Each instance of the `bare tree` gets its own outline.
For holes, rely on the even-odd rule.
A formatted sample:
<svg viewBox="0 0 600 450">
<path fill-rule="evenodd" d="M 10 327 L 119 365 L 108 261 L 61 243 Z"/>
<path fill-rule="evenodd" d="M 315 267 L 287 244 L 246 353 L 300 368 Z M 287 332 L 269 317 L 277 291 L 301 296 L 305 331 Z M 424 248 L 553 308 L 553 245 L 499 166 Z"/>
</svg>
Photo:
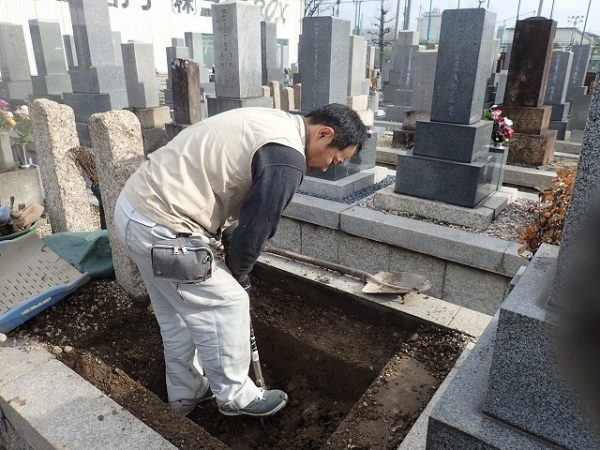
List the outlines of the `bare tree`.
<svg viewBox="0 0 600 450">
<path fill-rule="evenodd" d="M 312 17 L 316 15 L 320 12 L 322 8 L 322 4 L 324 0 L 304 0 L 304 17 Z"/>
<path fill-rule="evenodd" d="M 373 44 L 379 48 L 379 66 L 382 67 L 383 65 L 384 52 L 385 48 L 391 46 L 393 41 L 390 35 L 392 28 L 390 24 L 395 19 L 386 17 L 390 10 L 390 8 L 384 4 L 384 0 L 381 0 L 380 7 L 379 16 L 373 24 L 376 28 L 376 31 L 367 32 L 373 36 L 371 40 Z"/>
</svg>

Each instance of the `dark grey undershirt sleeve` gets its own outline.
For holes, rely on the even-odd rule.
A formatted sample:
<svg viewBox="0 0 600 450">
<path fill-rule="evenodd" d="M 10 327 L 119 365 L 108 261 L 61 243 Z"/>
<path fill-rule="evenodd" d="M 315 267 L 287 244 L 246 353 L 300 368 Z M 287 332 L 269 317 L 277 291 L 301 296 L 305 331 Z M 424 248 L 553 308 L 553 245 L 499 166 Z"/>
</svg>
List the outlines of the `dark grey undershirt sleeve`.
<svg viewBox="0 0 600 450">
<path fill-rule="evenodd" d="M 306 160 L 296 149 L 277 144 L 267 144 L 258 150 L 253 157 L 252 166 L 252 185 L 250 191 L 241 208 L 238 225 L 233 234 L 229 251 L 228 260 L 229 267 L 236 280 L 243 280 L 252 269 L 265 245 L 267 240 L 274 236 L 282 212 L 289 203 L 302 180 L 306 170 Z"/>
</svg>

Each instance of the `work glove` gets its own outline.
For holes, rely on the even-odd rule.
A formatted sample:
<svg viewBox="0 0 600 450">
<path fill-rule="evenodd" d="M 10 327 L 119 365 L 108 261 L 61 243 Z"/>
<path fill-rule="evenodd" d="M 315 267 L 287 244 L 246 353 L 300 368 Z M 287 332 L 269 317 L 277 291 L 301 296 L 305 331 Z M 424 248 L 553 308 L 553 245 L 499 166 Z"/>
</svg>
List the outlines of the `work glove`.
<svg viewBox="0 0 600 450">
<path fill-rule="evenodd" d="M 13 225 L 16 230 L 22 230 L 28 227 L 38 220 L 42 215 L 44 211 L 44 206 L 34 203 L 29 205 L 23 209 L 15 213 L 11 213 L 11 217 L 13 221 Z"/>
</svg>

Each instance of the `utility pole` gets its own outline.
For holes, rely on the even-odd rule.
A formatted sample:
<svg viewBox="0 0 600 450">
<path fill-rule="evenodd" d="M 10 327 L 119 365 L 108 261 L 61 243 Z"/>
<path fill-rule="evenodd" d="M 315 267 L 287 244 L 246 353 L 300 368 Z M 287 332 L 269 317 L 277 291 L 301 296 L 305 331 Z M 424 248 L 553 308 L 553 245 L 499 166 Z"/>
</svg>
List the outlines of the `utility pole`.
<svg viewBox="0 0 600 450">
<path fill-rule="evenodd" d="M 429 43 L 430 35 L 431 22 L 432 4 L 433 0 L 430 0 L 429 9 L 428 21 L 427 32 L 427 36 L 426 41 L 427 45 Z"/>
<path fill-rule="evenodd" d="M 550 15 L 550 19 L 554 18 L 553 17 L 553 13 L 554 9 L 555 0 L 552 0 L 551 10 Z"/>
<path fill-rule="evenodd" d="M 543 0 L 540 0 L 539 3 L 538 9 L 537 16 L 541 16 L 543 5 Z"/>
<path fill-rule="evenodd" d="M 585 20 L 583 28 L 582 35 L 580 43 L 582 46 L 584 40 L 585 32 L 587 25 L 588 18 L 591 5 L 591 0 L 589 0 L 588 6 L 585 18 Z"/>
<path fill-rule="evenodd" d="M 409 30 L 410 24 L 411 1 L 412 0 L 407 0 L 405 1 L 404 20 L 404 24 L 403 28 L 405 31 Z"/>
<path fill-rule="evenodd" d="M 521 0 L 518 1 L 517 12 L 516 19 L 518 22 L 519 18 L 521 5 Z"/>
<path fill-rule="evenodd" d="M 568 16 L 568 22 L 572 23 L 573 25 L 570 46 L 572 46 L 574 42 L 574 35 L 577 24 L 578 23 L 582 21 L 583 17 L 584 16 Z"/>
<path fill-rule="evenodd" d="M 461 0 L 458 0 L 457 7 L 457 9 L 460 9 Z"/>
<path fill-rule="evenodd" d="M 397 39 L 398 35 L 399 27 L 400 7 L 401 0 L 397 0 L 396 15 L 394 30 L 394 40 Z"/>
</svg>

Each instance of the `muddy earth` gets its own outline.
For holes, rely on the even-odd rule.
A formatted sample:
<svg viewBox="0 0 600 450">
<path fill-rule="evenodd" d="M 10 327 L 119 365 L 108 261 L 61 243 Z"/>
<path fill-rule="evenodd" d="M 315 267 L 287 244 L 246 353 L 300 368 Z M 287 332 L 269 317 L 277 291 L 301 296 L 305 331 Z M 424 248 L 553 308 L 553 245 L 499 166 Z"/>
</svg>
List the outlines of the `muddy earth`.
<svg viewBox="0 0 600 450">
<path fill-rule="evenodd" d="M 291 400 L 281 413 L 262 422 L 246 417 L 226 417 L 219 414 L 213 401 L 199 407 L 186 418 L 167 408 L 162 347 L 158 327 L 149 304 L 131 301 L 114 281 L 92 281 L 11 334 L 41 342 L 61 360 L 180 449 L 243 449 L 396 448 L 452 366 L 465 344 L 464 336 L 428 325 L 408 324 L 380 324 L 365 320 L 364 316 L 325 306 L 255 278 L 251 301 L 251 310 L 265 378 L 268 385 L 285 390 Z"/>
</svg>

